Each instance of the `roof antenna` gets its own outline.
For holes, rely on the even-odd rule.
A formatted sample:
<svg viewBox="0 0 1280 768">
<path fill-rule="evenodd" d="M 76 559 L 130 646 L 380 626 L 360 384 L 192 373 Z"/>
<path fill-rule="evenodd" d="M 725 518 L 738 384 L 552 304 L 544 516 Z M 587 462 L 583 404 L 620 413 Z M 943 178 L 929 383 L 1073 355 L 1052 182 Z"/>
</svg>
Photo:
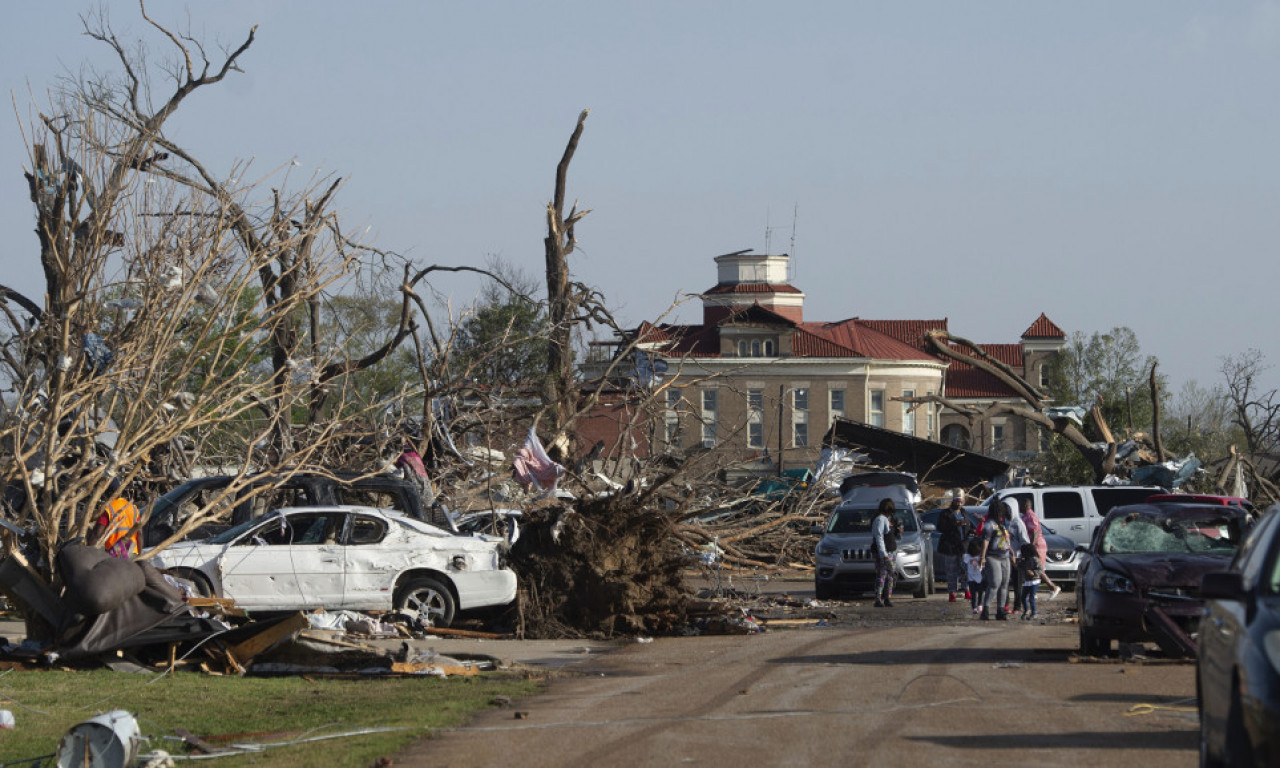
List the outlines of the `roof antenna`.
<svg viewBox="0 0 1280 768">
<path fill-rule="evenodd" d="M 789 250 L 791 258 L 789 264 L 791 273 L 788 277 L 788 282 L 794 286 L 796 279 L 797 256 L 796 251 L 796 227 L 798 216 L 798 202 L 793 207 L 793 220 Z"/>
</svg>

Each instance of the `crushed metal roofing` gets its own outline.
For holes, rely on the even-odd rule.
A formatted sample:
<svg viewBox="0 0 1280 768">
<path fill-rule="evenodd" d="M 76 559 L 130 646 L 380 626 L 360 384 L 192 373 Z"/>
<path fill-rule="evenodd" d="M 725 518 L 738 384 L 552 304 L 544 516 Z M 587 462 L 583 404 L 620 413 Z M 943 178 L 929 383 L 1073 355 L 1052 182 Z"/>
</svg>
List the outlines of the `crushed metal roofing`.
<svg viewBox="0 0 1280 768">
<path fill-rule="evenodd" d="M 941 483 L 948 485 L 971 486 L 991 479 L 1008 471 L 1009 465 L 1001 460 L 955 447 L 838 417 L 823 438 L 823 444 L 853 449 L 868 454 L 869 463 L 895 467 L 899 470 L 914 473 L 923 482 Z"/>
</svg>

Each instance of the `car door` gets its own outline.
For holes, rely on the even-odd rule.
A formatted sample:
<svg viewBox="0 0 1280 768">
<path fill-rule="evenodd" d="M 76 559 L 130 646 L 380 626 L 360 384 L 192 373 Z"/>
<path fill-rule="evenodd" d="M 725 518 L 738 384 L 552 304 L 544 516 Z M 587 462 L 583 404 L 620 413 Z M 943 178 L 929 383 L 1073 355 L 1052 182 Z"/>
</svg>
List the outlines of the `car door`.
<svg viewBox="0 0 1280 768">
<path fill-rule="evenodd" d="M 300 509 L 272 516 L 228 547 L 219 560 L 220 577 L 225 595 L 234 599 L 238 605 L 248 608 L 290 610 L 321 607 L 333 609 L 341 608 L 345 577 L 342 539 L 346 518 L 344 511 Z"/>
<path fill-rule="evenodd" d="M 381 516 L 360 512 L 352 512 L 347 530 L 346 547 L 344 551 L 344 566 L 346 573 L 343 602 L 346 607 L 353 610 L 389 610 L 392 606 L 394 582 L 409 554 L 407 547 L 397 544 L 397 538 L 392 533 L 387 519 Z"/>
<path fill-rule="evenodd" d="M 1207 683 L 1200 689 L 1209 717 L 1226 713 L 1229 704 L 1231 675 L 1239 644 L 1248 641 L 1246 606 L 1242 601 L 1222 600 L 1207 600 L 1200 626 L 1198 661 L 1201 680 Z M 1265 517 L 1258 527 L 1242 546 L 1231 568 L 1240 572 L 1245 591 L 1256 590 L 1265 564 L 1269 559 L 1269 550 L 1280 515 L 1271 514 Z"/>
</svg>

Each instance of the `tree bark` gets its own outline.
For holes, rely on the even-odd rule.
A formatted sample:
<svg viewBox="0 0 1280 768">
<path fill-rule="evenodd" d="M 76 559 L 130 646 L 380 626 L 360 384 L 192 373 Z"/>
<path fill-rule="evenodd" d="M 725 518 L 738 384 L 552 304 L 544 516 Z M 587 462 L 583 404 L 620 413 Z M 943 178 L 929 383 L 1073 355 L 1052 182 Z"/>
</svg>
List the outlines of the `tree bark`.
<svg viewBox="0 0 1280 768">
<path fill-rule="evenodd" d="M 572 335 L 578 303 L 571 288 L 567 256 L 575 250 L 574 225 L 590 211 L 577 212 L 575 204 L 566 218 L 564 206 L 568 168 L 577 147 L 589 110 L 582 110 L 557 168 L 553 200 L 547 206 L 548 234 L 544 240 L 548 299 L 549 343 L 546 390 L 544 400 L 551 414 L 554 434 L 547 446 L 549 454 L 558 461 L 564 462 L 572 454 L 571 439 L 567 427 L 576 405 L 575 377 L 573 367 Z"/>
</svg>

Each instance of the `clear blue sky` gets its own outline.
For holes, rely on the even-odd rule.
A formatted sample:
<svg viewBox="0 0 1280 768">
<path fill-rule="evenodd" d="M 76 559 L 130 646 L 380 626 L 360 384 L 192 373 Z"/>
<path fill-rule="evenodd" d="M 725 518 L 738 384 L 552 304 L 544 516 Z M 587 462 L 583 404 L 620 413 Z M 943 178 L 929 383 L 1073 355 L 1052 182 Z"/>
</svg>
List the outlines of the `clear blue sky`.
<svg viewBox="0 0 1280 768">
<path fill-rule="evenodd" d="M 1013 341 L 1042 311 L 1070 333 L 1130 326 L 1176 386 L 1189 379 L 1215 384 L 1220 356 L 1256 348 L 1280 366 L 1273 327 L 1280 211 L 1280 2 L 835 2 L 783 4 L 760 2 L 248 2 L 212 3 L 153 2 L 155 16 L 232 44 L 258 23 L 258 40 L 226 84 L 196 96 L 170 124 L 169 133 L 218 168 L 248 157 L 263 173 L 291 160 L 350 179 L 339 201 L 349 224 L 370 225 L 377 244 L 427 263 L 479 263 L 492 253 L 540 276 L 545 204 L 553 191 L 554 169 L 580 108 L 593 110 L 570 174 L 570 197 L 595 210 L 578 228 L 582 249 L 571 264 L 578 278 L 601 289 L 627 324 L 658 315 L 678 293 L 702 291 L 715 283 L 714 255 L 746 248 L 776 251 L 793 251 L 808 319 L 949 317 L 952 331 L 980 342 Z M 26 121 L 31 87 L 39 96 L 58 74 L 105 55 L 80 33 L 78 14 L 95 6 L 67 1 L 6 6 L 0 73 Z M 0 271 L 16 288 L 39 291 L 39 265 L 23 169 L 27 156 L 12 111 L 0 124 Z M 109 2 L 113 23 L 124 38 L 145 32 L 134 2 Z M 474 298 L 475 284 L 438 282 L 461 305 Z M 696 322 L 699 305 L 691 301 L 677 317 Z"/>
</svg>

